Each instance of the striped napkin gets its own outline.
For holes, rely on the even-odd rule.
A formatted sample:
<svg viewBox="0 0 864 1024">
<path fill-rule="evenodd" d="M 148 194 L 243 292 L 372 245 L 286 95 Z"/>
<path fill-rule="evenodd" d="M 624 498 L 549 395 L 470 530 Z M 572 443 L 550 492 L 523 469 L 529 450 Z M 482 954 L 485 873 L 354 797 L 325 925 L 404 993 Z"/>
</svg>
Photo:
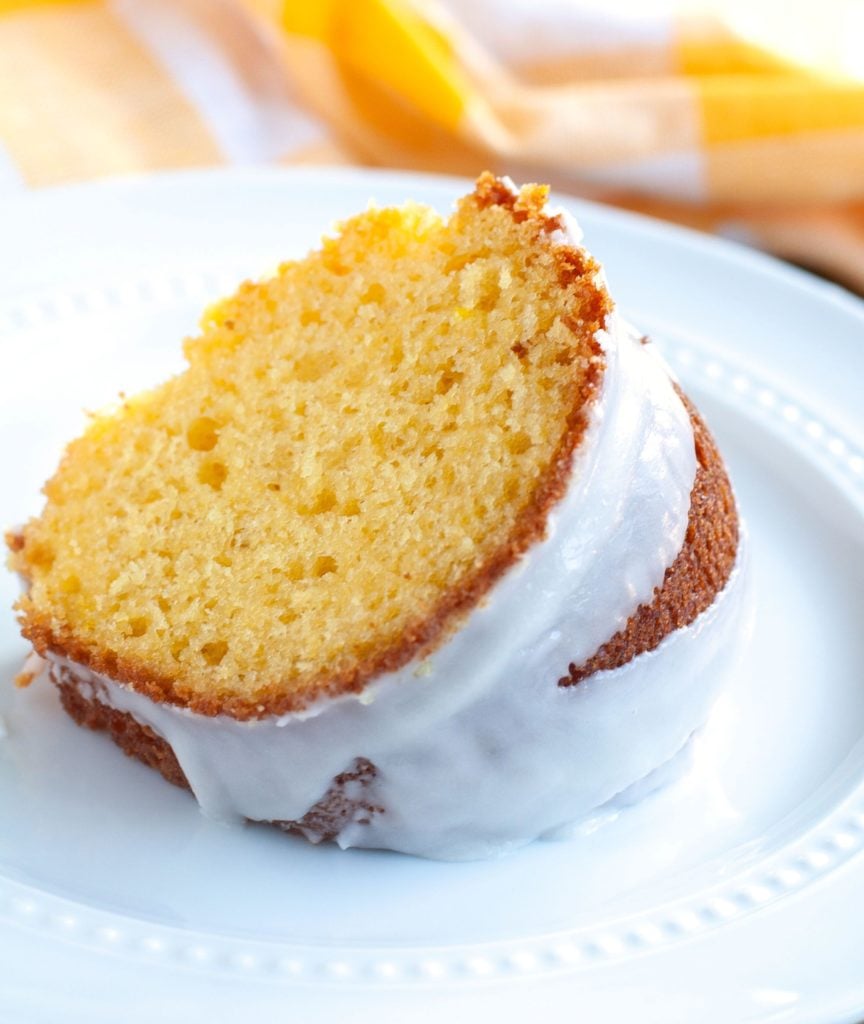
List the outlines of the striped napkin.
<svg viewBox="0 0 864 1024">
<path fill-rule="evenodd" d="M 59 0 L 0 0 L 0 195 L 18 188 L 132 172 L 226 164 L 359 163 L 474 174 L 484 167 L 744 239 L 821 271 L 864 293 L 864 0 L 823 0 L 808 14 L 791 4 L 641 2 L 634 0 Z"/>
</svg>

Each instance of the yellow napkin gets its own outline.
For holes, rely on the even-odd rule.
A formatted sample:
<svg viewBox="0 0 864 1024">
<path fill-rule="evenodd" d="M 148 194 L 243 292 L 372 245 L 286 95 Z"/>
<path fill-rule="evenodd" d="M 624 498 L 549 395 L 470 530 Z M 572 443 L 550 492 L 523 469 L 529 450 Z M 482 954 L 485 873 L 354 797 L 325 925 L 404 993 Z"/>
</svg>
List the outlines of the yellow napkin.
<svg viewBox="0 0 864 1024">
<path fill-rule="evenodd" d="M 725 2 L 720 16 L 704 5 L 605 0 L 93 0 L 46 3 L 0 0 L 0 190 L 134 171 L 225 163 L 353 162 L 475 174 L 484 167 L 734 235 L 826 272 L 864 292 L 864 25 L 861 0 L 824 0 L 807 16 L 788 5 Z"/>
</svg>

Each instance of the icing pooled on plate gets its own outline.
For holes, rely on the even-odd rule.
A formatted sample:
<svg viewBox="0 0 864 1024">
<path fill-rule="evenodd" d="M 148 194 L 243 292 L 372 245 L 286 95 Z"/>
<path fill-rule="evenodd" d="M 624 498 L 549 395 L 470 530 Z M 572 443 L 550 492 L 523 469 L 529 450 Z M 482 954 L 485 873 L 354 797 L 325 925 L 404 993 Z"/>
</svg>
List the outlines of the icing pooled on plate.
<svg viewBox="0 0 864 1024">
<path fill-rule="evenodd" d="M 169 742 L 204 813 L 220 819 L 298 821 L 326 795 L 334 779 L 359 763 L 375 766 L 363 785 L 363 803 L 342 822 L 336 840 L 343 846 L 380 847 L 444 859 L 483 858 L 563 830 L 673 757 L 705 719 L 734 653 L 741 558 L 721 594 L 690 626 L 673 632 L 656 648 L 611 671 L 597 673 L 573 687 L 557 685 L 568 664 L 584 662 L 651 598 L 683 546 L 697 462 L 690 418 L 656 353 L 614 313 L 599 338 L 607 361 L 603 381 L 575 461 L 567 493 L 549 517 L 547 536 L 510 569 L 454 635 L 428 658 L 376 679 L 359 694 L 320 700 L 300 712 L 240 722 L 226 715 L 207 717 L 176 706 L 159 704 L 121 684 L 65 662 L 87 695 L 131 715 Z"/>
</svg>

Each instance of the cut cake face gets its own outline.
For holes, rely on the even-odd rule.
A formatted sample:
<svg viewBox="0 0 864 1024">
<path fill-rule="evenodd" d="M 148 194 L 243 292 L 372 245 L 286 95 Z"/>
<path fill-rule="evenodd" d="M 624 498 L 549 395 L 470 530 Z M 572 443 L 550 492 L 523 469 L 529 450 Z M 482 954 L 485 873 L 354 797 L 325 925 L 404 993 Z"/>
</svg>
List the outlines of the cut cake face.
<svg viewBox="0 0 864 1024">
<path fill-rule="evenodd" d="M 46 507 L 19 539 L 14 564 L 30 584 L 20 606 L 25 633 L 39 649 L 54 649 L 152 695 L 209 714 L 227 711 L 241 718 L 296 709 L 323 694 L 346 693 L 434 648 L 459 624 L 510 564 L 544 533 L 548 510 L 562 497 L 604 359 L 595 338 L 611 306 L 593 260 L 581 249 L 560 245 L 561 222 L 543 211 L 546 190 L 534 186 L 515 194 L 487 175 L 448 221 L 420 205 L 368 211 L 347 222 L 322 248 L 260 283 L 249 283 L 206 313 L 199 336 L 186 342 L 187 371 L 92 421 L 46 486 Z"/>
<path fill-rule="evenodd" d="M 723 461 L 704 423 L 646 339 L 620 319 L 592 256 L 579 246 L 566 215 L 547 212 L 543 187 L 516 189 L 487 173 L 448 220 L 421 206 L 367 211 L 343 225 L 320 249 L 211 308 L 186 348 L 187 371 L 91 422 L 46 486 L 46 509 L 11 537 L 12 561 L 28 587 L 18 606 L 23 632 L 45 659 L 66 711 L 178 785 L 190 787 L 204 813 L 222 820 L 270 821 L 307 838 L 449 859 L 486 858 L 544 836 L 559 835 L 672 760 L 704 723 L 741 651 L 746 594 L 737 509 Z"/>
</svg>

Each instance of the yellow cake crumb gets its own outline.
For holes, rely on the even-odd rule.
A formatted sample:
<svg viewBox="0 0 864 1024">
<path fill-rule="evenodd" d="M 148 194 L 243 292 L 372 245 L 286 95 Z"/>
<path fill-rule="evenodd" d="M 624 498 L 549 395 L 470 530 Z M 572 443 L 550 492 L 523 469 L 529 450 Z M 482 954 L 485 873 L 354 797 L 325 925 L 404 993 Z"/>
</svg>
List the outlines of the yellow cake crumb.
<svg viewBox="0 0 864 1024">
<path fill-rule="evenodd" d="M 560 256 L 540 218 L 468 196 L 448 221 L 422 205 L 370 210 L 342 225 L 340 232 L 303 260 L 283 264 L 272 278 L 242 284 L 236 294 L 207 310 L 199 335 L 185 342 L 188 369 L 166 383 L 94 418 L 45 487 L 45 511 L 27 524 L 12 561 L 31 586 L 19 606 L 26 633 L 45 645 L 71 645 L 78 655 L 170 682 L 175 698 L 246 701 L 253 707 L 270 707 L 273 691 L 310 693 L 329 677 L 349 677 L 358 664 L 418 639 L 449 595 L 482 572 L 506 549 L 572 427 L 596 352 L 590 344 L 606 299 L 588 264 L 576 287 L 563 287 Z"/>
</svg>

